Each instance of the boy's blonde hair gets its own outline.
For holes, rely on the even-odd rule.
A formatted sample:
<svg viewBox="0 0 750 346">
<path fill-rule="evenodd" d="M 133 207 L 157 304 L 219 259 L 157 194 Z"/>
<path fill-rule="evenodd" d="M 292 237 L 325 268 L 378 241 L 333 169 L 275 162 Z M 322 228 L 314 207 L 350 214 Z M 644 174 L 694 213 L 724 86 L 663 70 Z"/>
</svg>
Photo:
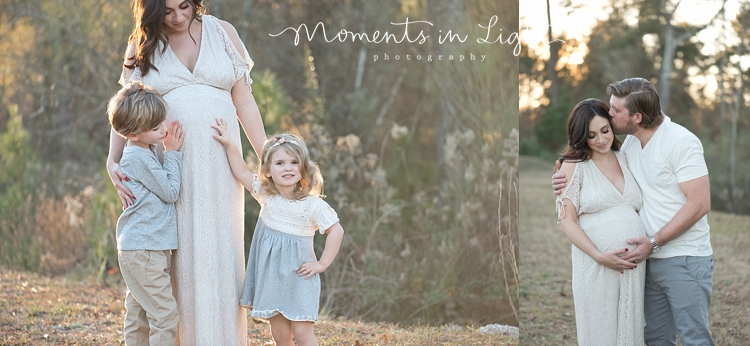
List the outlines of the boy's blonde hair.
<svg viewBox="0 0 750 346">
<path fill-rule="evenodd" d="M 159 93 L 151 87 L 147 87 L 139 81 L 135 81 L 126 85 L 114 96 L 110 100 L 107 107 L 108 119 L 115 132 L 121 136 L 126 137 L 131 134 L 135 134 L 155 128 L 166 118 L 167 112 L 167 104 Z"/>
<path fill-rule="evenodd" d="M 261 160 L 258 169 L 258 176 L 262 184 L 261 189 L 262 193 L 270 195 L 279 194 L 273 183 L 272 179 L 266 176 L 266 173 L 270 172 L 271 159 L 276 151 L 282 149 L 298 159 L 301 178 L 294 191 L 293 198 L 297 200 L 310 196 L 316 196 L 323 197 L 323 191 L 324 181 L 318 165 L 312 160 L 307 147 L 301 138 L 292 134 L 285 133 L 274 135 L 267 140 L 264 145 L 261 154 Z"/>
</svg>

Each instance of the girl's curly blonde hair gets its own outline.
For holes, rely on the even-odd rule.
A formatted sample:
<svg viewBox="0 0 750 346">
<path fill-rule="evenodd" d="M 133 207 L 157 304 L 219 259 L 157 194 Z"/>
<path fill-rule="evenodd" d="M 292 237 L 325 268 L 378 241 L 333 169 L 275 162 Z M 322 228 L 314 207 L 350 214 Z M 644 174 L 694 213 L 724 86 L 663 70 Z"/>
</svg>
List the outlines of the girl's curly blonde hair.
<svg viewBox="0 0 750 346">
<path fill-rule="evenodd" d="M 294 134 L 284 133 L 271 136 L 264 144 L 261 154 L 261 160 L 257 174 L 261 182 L 261 193 L 268 195 L 280 194 L 275 187 L 271 178 L 265 175 L 270 172 L 271 159 L 276 151 L 282 149 L 298 159 L 301 178 L 296 187 L 293 193 L 293 199 L 299 200 L 309 196 L 315 196 L 324 197 L 323 192 L 324 181 L 318 165 L 312 160 L 307 147 L 302 139 Z"/>
</svg>

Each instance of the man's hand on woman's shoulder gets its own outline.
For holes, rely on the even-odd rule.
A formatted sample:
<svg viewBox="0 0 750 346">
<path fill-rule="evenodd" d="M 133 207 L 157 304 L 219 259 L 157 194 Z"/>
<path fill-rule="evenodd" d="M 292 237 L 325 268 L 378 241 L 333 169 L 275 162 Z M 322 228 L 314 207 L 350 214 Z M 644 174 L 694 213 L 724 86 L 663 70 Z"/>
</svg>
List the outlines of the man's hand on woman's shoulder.
<svg viewBox="0 0 750 346">
<path fill-rule="evenodd" d="M 552 185 L 553 191 L 555 195 L 560 195 L 562 191 L 565 187 L 567 183 L 566 176 L 560 170 L 562 163 L 558 160 L 556 160 L 555 165 L 555 173 L 552 177 Z"/>
</svg>

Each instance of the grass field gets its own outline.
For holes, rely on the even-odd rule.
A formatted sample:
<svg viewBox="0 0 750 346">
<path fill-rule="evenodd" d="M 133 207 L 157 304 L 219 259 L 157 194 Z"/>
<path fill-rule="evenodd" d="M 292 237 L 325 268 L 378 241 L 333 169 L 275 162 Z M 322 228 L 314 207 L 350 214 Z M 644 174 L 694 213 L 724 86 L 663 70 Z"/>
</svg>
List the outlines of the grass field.
<svg viewBox="0 0 750 346">
<path fill-rule="evenodd" d="M 49 278 L 30 273 L 20 273 L 0 268 L 0 346 L 9 345 L 123 345 L 121 328 L 124 309 L 122 301 L 124 289 L 121 284 L 113 284 L 111 288 L 91 280 L 75 281 L 61 277 Z M 337 318 L 331 319 L 323 317 L 316 323 L 315 330 L 320 345 L 373 345 L 488 345 L 507 346 L 518 345 L 518 339 L 505 335 L 479 332 L 479 327 L 456 326 L 426 326 L 404 327 L 382 323 L 368 323 Z M 248 345 L 273 345 L 267 323 L 248 318 Z"/>
<path fill-rule="evenodd" d="M 531 158 L 523 157 L 520 162 L 520 221 L 519 228 L 520 260 L 520 345 L 576 345 L 575 314 L 571 289 L 571 243 L 557 227 L 554 200 L 550 183 L 553 172 L 553 163 Z M 716 345 L 750 345 L 750 216 L 729 214 L 713 211 L 708 214 L 715 265 L 713 284 L 712 303 L 709 317 L 712 331 Z"/>
</svg>

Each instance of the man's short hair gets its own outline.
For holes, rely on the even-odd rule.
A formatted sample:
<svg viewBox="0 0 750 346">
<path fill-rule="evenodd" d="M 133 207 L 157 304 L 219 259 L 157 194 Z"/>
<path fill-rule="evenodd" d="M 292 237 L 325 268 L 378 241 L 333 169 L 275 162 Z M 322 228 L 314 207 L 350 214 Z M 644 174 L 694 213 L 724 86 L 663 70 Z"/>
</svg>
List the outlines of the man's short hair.
<svg viewBox="0 0 750 346">
<path fill-rule="evenodd" d="M 609 95 L 624 99 L 624 104 L 630 116 L 636 113 L 642 113 L 642 119 L 640 126 L 644 128 L 652 128 L 661 124 L 665 116 L 661 109 L 659 96 L 655 87 L 651 82 L 643 78 L 634 77 L 609 84 L 606 90 Z"/>
<path fill-rule="evenodd" d="M 159 93 L 151 87 L 147 87 L 139 81 L 135 81 L 126 85 L 114 96 L 109 100 L 107 111 L 109 121 L 116 133 L 123 137 L 126 137 L 131 134 L 135 134 L 155 128 L 166 118 L 167 112 L 167 104 Z"/>
</svg>

